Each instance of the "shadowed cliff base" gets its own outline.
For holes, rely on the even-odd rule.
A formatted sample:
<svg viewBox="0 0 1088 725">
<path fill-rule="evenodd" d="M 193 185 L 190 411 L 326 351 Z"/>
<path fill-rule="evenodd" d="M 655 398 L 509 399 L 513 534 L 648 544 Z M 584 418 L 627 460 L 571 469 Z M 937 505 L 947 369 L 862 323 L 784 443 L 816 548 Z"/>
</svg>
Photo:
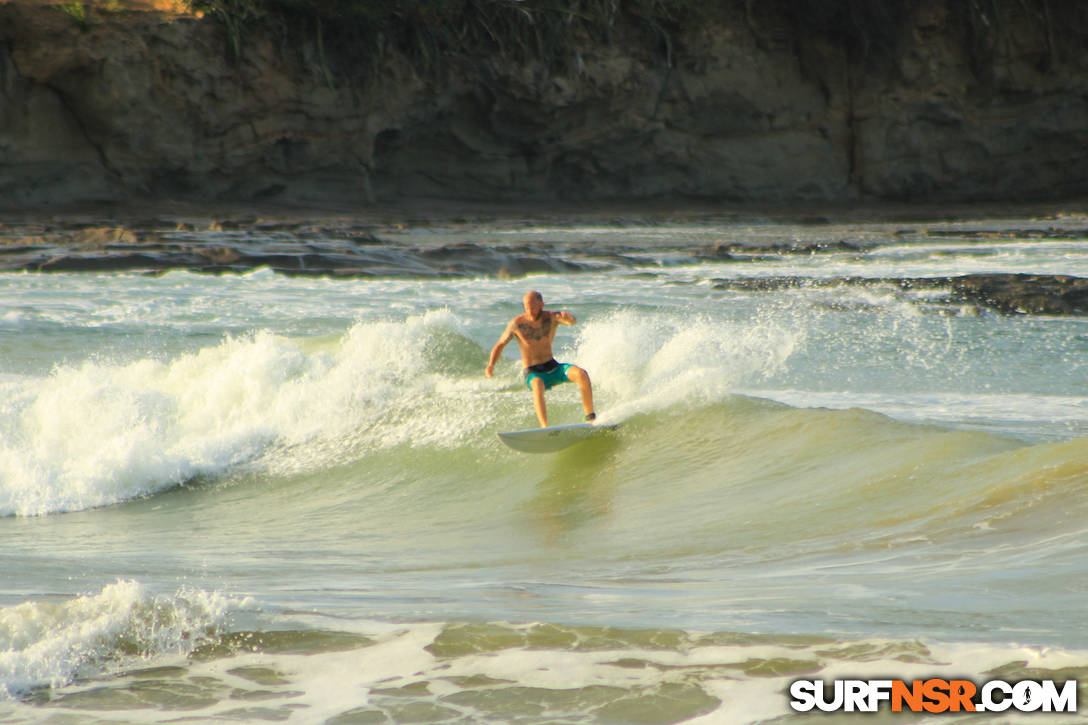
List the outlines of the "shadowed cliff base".
<svg viewBox="0 0 1088 725">
<path fill-rule="evenodd" d="M 465 0 L 312 4 L 228 0 L 206 3 L 204 17 L 74 1 L 53 7 L 19 2 L 0 5 L 0 79 L 5 111 L 0 117 L 0 205 L 163 198 L 366 202 L 419 198 L 505 201 L 658 198 L 777 202 L 874 200 L 941 201 L 1066 199 L 1088 193 L 1088 59 L 1083 55 L 1088 4 L 1025 0 L 961 3 L 944 0 L 777 2 Z"/>
</svg>

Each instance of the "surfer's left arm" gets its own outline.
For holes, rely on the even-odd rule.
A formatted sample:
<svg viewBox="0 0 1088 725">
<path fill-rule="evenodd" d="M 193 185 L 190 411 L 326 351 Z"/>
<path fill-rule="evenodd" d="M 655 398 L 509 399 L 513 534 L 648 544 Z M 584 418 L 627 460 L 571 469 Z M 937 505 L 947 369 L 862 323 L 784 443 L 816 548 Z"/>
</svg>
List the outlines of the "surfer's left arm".
<svg viewBox="0 0 1088 725">
<path fill-rule="evenodd" d="M 571 326 L 576 324 L 576 318 L 570 313 L 566 311 L 560 311 L 555 313 L 554 314 L 554 319 L 561 324 Z"/>
</svg>

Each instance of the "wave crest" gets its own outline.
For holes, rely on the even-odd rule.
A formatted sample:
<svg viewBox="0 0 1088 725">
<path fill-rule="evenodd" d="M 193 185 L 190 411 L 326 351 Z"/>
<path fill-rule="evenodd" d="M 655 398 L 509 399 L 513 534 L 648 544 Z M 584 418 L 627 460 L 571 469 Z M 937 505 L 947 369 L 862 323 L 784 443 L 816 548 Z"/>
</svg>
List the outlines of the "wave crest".
<svg viewBox="0 0 1088 725">
<path fill-rule="evenodd" d="M 85 671 L 99 673 L 107 663 L 134 657 L 147 657 L 175 652 L 186 653 L 221 626 L 231 609 L 242 604 L 219 594 L 196 590 L 180 590 L 171 596 L 154 596 L 142 585 L 133 581 L 118 581 L 104 587 L 101 592 L 59 602 L 33 601 L 0 610 L 0 695 L 15 699 L 33 688 L 44 686 L 59 687 Z"/>
</svg>

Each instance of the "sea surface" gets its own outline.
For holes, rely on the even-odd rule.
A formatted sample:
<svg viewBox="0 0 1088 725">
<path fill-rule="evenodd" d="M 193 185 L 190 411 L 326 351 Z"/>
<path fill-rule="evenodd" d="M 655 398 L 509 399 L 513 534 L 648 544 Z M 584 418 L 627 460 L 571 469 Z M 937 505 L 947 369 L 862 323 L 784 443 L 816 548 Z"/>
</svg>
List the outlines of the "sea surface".
<svg viewBox="0 0 1088 725">
<path fill-rule="evenodd" d="M 971 219 L 924 223 L 794 223 L 770 220 L 619 223 L 407 225 L 379 231 L 388 256 L 458 244 L 502 256 L 510 245 L 579 263 L 530 276 L 442 271 L 349 277 L 284 275 L 263 267 L 241 274 L 94 272 L 0 274 L 0 723 L 619 723 L 916 722 L 925 718 L 792 715 L 787 688 L 797 678 L 1088 679 L 1088 316 L 1002 315 L 937 290 L 833 281 L 1015 272 L 1088 276 L 1088 232 L 1047 236 L 1054 220 Z M 619 427 L 555 455 L 526 455 L 503 447 L 495 432 L 536 425 L 513 344 L 490 380 L 483 373 L 489 351 L 530 288 L 579 321 L 556 335 L 556 357 L 589 370 L 601 421 Z M 553 425 L 581 420 L 577 388 L 568 384 L 547 394 Z M 1070 723 L 1080 715 L 1005 716 L 991 722 Z M 180 235 L 210 243 L 228 231 L 193 223 Z M 790 277 L 791 284 L 739 290 L 730 280 Z M 581 259 L 578 249 L 623 251 Z M 731 244 L 729 255 L 694 253 Z"/>
</svg>

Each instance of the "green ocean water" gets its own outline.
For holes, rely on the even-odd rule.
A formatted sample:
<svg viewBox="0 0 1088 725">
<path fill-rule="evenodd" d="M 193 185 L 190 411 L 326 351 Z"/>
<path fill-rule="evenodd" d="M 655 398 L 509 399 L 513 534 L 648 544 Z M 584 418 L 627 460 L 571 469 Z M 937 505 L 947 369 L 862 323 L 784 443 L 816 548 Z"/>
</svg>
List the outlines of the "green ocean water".
<svg viewBox="0 0 1088 725">
<path fill-rule="evenodd" d="M 857 238 L 884 240 L 870 249 L 714 261 L 676 254 L 674 240 L 839 234 L 841 230 L 769 227 L 536 229 L 533 244 L 638 243 L 646 253 L 606 269 L 518 278 L 337 279 L 284 277 L 263 269 L 245 275 L 11 274 L 0 280 L 0 720 L 13 723 L 288 722 L 747 723 L 812 719 L 791 713 L 786 689 L 797 677 L 1077 677 L 1088 665 L 1084 596 L 1088 463 L 1088 322 L 1079 317 L 1002 316 L 929 291 L 822 284 L 756 291 L 723 290 L 720 280 L 780 275 L 823 280 L 840 276 L 943 276 L 982 271 L 1088 275 L 1088 249 L 1078 240 L 902 240 L 878 226 L 851 230 Z M 533 457 L 504 448 L 494 433 L 533 425 L 532 407 L 511 349 L 492 380 L 482 375 L 488 351 L 528 288 L 542 291 L 548 308 L 571 310 L 580 322 L 557 337 L 557 357 L 590 371 L 602 420 L 619 428 L 557 454 Z M 574 422 L 582 416 L 575 387 L 561 386 L 548 393 L 554 423 Z M 490 228 L 479 242 L 500 248 L 512 230 Z"/>
</svg>

